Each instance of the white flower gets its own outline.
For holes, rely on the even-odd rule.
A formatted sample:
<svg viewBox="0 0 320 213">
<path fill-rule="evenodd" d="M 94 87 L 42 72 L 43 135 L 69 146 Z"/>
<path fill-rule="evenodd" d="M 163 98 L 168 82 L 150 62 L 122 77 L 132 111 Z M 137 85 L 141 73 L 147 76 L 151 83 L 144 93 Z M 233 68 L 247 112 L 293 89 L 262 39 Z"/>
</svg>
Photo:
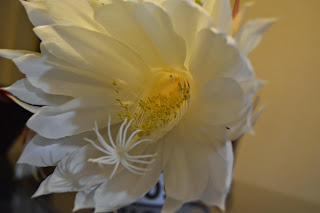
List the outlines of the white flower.
<svg viewBox="0 0 320 213">
<path fill-rule="evenodd" d="M 204 2 L 204 8 L 190 0 L 166 0 L 157 2 L 113 0 L 109 1 L 69 0 L 35 0 L 30 2 L 22 1 L 34 26 L 34 31 L 41 40 L 41 54 L 25 51 L 0 50 L 0 55 L 12 60 L 27 77 L 4 89 L 14 95 L 17 102 L 34 114 L 26 125 L 38 134 L 27 144 L 19 162 L 39 166 L 56 166 L 55 172 L 43 182 L 34 196 L 57 192 L 78 191 L 75 202 L 75 209 L 94 208 L 96 212 L 111 211 L 136 201 L 150 190 L 156 183 L 162 170 L 167 197 L 162 212 L 175 212 L 185 201 L 200 200 L 223 209 L 226 196 L 231 185 L 233 162 L 232 141 L 251 129 L 252 97 L 261 84 L 255 77 L 246 55 L 260 42 L 263 31 L 259 22 L 244 26 L 236 35 L 235 40 L 226 33 L 232 25 L 231 9 L 227 0 L 213 0 Z M 118 132 L 116 143 L 110 137 Z M 124 140 L 127 133 L 135 137 Z M 125 123 L 130 120 L 130 124 L 123 131 Z M 106 122 L 109 114 L 112 122 Z"/>
</svg>

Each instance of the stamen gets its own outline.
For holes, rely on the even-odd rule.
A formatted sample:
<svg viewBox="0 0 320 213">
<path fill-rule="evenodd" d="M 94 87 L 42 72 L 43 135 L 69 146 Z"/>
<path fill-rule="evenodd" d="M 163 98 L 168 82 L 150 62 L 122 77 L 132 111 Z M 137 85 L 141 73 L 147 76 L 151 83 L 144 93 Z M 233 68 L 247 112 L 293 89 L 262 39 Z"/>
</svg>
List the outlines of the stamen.
<svg viewBox="0 0 320 213">
<path fill-rule="evenodd" d="M 122 101 L 120 97 L 116 99 L 122 109 L 118 115 L 122 121 L 130 120 L 134 119 L 132 131 L 139 129 L 144 131 L 135 132 L 140 137 L 144 136 L 150 138 L 155 142 L 173 128 L 177 124 L 189 107 L 191 95 L 189 82 L 187 78 L 187 73 L 183 71 L 168 70 L 163 72 L 157 70 L 154 78 L 145 84 L 145 86 L 138 92 L 140 93 L 133 95 L 139 99 L 134 98 L 133 105 L 131 106 L 125 103 L 125 98 Z M 117 86 L 117 82 L 113 81 L 113 85 Z M 165 74 L 169 72 L 169 75 Z"/>
</svg>

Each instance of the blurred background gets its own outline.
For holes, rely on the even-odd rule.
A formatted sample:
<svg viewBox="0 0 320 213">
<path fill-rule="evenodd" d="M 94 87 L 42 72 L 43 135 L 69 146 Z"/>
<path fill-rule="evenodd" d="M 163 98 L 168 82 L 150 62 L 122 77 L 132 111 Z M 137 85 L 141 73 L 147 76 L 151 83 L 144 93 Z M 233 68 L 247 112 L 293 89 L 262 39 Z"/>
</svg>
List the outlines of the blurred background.
<svg viewBox="0 0 320 213">
<path fill-rule="evenodd" d="M 268 82 L 259 93 L 261 98 L 260 105 L 265 105 L 266 109 L 254 127 L 255 135 L 247 135 L 242 138 L 237 148 L 233 190 L 228 202 L 227 212 L 237 213 L 244 212 L 320 212 L 320 145 L 319 141 L 320 101 L 320 41 L 320 0 L 254 0 L 255 4 L 248 13 L 248 19 L 260 17 L 278 17 L 279 21 L 267 32 L 261 44 L 250 56 L 252 63 L 259 78 Z M 21 144 L 9 146 L 16 136 L 20 135 L 19 141 L 23 139 L 23 127 L 30 114 L 21 109 L 1 94 L 0 99 L 0 117 L 1 167 L 0 184 L 1 196 L 0 209 L 8 209 L 3 212 L 21 212 L 11 206 L 19 206 L 24 207 L 24 212 L 70 212 L 72 208 L 72 194 L 59 195 L 32 200 L 29 204 L 29 197 L 34 191 L 38 182 L 13 181 L 13 166 L 22 148 Z M 32 26 L 27 19 L 25 12 L 17 0 L 0 0 L 0 48 L 38 50 L 38 40 L 32 32 Z M 10 61 L 0 58 L 0 86 L 8 86 L 23 76 Z M 241 5 L 250 1 L 242 0 Z M 19 202 L 26 202 L 22 206 Z M 210 211 L 217 212 L 216 208 Z"/>
</svg>

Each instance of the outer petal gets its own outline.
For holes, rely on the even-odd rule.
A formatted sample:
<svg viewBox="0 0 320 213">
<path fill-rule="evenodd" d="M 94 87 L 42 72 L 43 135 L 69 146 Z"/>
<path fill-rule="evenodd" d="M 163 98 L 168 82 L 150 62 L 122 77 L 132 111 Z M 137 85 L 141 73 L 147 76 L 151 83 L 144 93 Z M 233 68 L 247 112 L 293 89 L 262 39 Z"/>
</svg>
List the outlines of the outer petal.
<svg viewBox="0 0 320 213">
<path fill-rule="evenodd" d="M 80 26 L 92 30 L 96 31 L 105 32 L 104 28 L 95 21 L 93 17 L 94 15 L 94 11 L 90 4 L 88 0 L 77 0 L 76 2 L 73 0 L 65 0 L 61 1 L 53 0 L 46 0 L 48 10 L 53 19 L 56 23 L 63 24 L 70 24 Z"/>
<path fill-rule="evenodd" d="M 48 25 L 53 24 L 55 23 L 51 16 L 50 15 L 45 0 L 41 0 L 29 1 L 20 0 L 20 1 L 25 8 L 28 15 L 29 19 L 34 26 Z"/>
<path fill-rule="evenodd" d="M 62 26 L 56 25 L 54 26 L 36 27 L 35 30 L 36 34 L 45 42 L 44 45 L 49 52 L 59 58 L 64 60 L 78 68 L 101 74 L 106 78 L 110 78 L 110 80 L 120 79 L 126 82 L 129 82 L 133 84 L 141 82 L 149 72 L 148 68 L 137 54 L 125 45 L 110 37 L 100 33 L 73 26 Z"/>
<path fill-rule="evenodd" d="M 109 114 L 112 118 L 114 124 L 115 123 L 120 120 L 116 114 L 120 111 L 120 107 L 116 100 L 105 100 L 99 96 L 93 96 L 89 97 L 80 97 L 57 107 L 53 106 L 49 106 L 43 107 L 27 121 L 27 126 L 42 136 L 47 138 L 56 139 L 67 136 L 74 135 L 90 130 L 91 130 L 94 123 L 97 120 L 99 127 L 103 127 L 107 126 L 107 118 Z"/>
<path fill-rule="evenodd" d="M 263 35 L 266 31 L 276 20 L 277 19 L 255 19 L 257 20 L 252 20 L 247 22 L 236 35 L 235 39 L 240 49 L 245 55 L 249 55 L 254 48 L 261 42 Z"/>
<path fill-rule="evenodd" d="M 187 58 L 185 63 L 187 66 L 189 60 L 194 42 L 199 31 L 205 28 L 209 28 L 214 26 L 211 17 L 206 13 L 204 9 L 197 4 L 188 0 L 167 0 L 162 3 L 165 9 L 169 14 L 175 30 L 185 41 L 187 49 Z"/>
<path fill-rule="evenodd" d="M 77 135 L 63 138 L 59 139 L 51 139 L 45 138 L 39 135 L 34 136 L 26 146 L 23 151 L 18 162 L 19 163 L 24 163 L 32 165 L 39 167 L 54 166 L 62 159 L 66 156 L 79 149 L 88 143 L 83 138 L 93 138 L 95 135 L 92 130 L 91 132 L 87 132 Z"/>
<path fill-rule="evenodd" d="M 28 104 L 21 101 L 13 96 L 8 94 L 7 96 L 20 106 L 28 111 L 32 113 L 36 113 L 37 112 L 40 110 L 40 107 Z"/>
<path fill-rule="evenodd" d="M 208 179 L 208 155 L 211 149 L 214 149 L 207 142 L 214 140 L 206 135 L 201 133 L 197 127 L 192 129 L 190 129 L 191 125 L 191 122 L 186 122 L 183 118 L 177 127 L 170 131 L 164 138 L 164 155 L 163 178 L 165 186 L 166 194 L 172 198 L 177 199 L 175 200 L 189 201 L 198 199 L 204 190 Z"/>
<path fill-rule="evenodd" d="M 242 88 L 244 92 L 244 99 L 245 97 L 244 103 L 242 108 L 239 112 L 237 116 L 234 117 L 234 119 L 225 125 L 229 127 L 230 139 L 232 141 L 237 139 L 247 132 L 248 132 L 252 131 L 253 117 L 252 119 L 253 107 L 252 99 L 254 94 L 263 86 L 262 82 L 256 79 L 248 79 L 248 81 L 246 82 L 241 82 Z"/>
<path fill-rule="evenodd" d="M 136 2 L 126 2 L 115 0 L 111 0 L 109 3 L 99 9 L 95 13 L 95 19 L 102 25 L 103 25 L 111 36 L 119 40 L 127 45 L 138 53 L 142 57 L 145 62 L 153 67 L 161 67 L 165 66 L 164 62 L 160 55 L 157 48 L 153 42 L 152 38 L 148 35 L 147 31 L 144 30 L 137 20 L 137 18 L 133 11 L 134 8 L 138 6 Z M 124 24 L 118 24 L 120 23 L 126 23 Z"/>
<path fill-rule="evenodd" d="M 38 88 L 34 87 L 26 78 L 24 79 L 19 80 L 12 85 L 3 89 L 8 92 L 14 95 L 14 96 L 27 103 L 35 105 L 58 105 L 63 104 L 71 100 L 71 98 L 66 96 L 52 95 L 44 92 Z"/>
<path fill-rule="evenodd" d="M 39 88 L 45 92 L 50 94 L 65 95 L 75 97 L 82 95 L 99 94 L 103 93 L 106 95 L 111 89 L 111 81 L 104 80 L 102 75 L 97 74 L 79 69 L 76 68 L 69 64 L 60 61 L 53 57 L 48 58 L 44 57 L 42 58 L 36 55 L 28 54 L 15 59 L 12 61 L 15 63 L 22 73 L 26 74 L 28 81 L 34 86 Z"/>
<path fill-rule="evenodd" d="M 226 125 L 229 129 L 228 133 L 229 131 L 230 138 L 229 138 L 231 141 L 239 139 L 242 135 L 252 130 L 252 124 L 251 120 L 252 112 L 252 105 L 251 101 L 249 102 L 243 106 L 243 108 L 234 119 L 230 122 L 226 123 Z"/>
<path fill-rule="evenodd" d="M 213 29 L 203 29 L 198 35 L 197 40 L 195 44 L 195 50 L 191 58 L 189 68 L 191 73 L 194 78 L 196 83 L 200 85 L 204 84 L 208 80 L 218 77 L 228 77 L 236 79 L 240 84 L 240 81 L 246 81 L 250 78 L 254 77 L 253 71 L 251 66 L 247 58 L 242 55 L 238 48 L 235 44 L 234 40 L 229 36 Z"/>
<path fill-rule="evenodd" d="M 16 50 L 4 49 L 0 49 L 0 56 L 7 59 L 15 59 L 27 54 L 32 54 L 39 55 L 39 53 L 31 51 L 23 50 Z"/>
<path fill-rule="evenodd" d="M 230 2 L 229 0 L 205 0 L 203 4 L 203 6 L 211 16 L 215 25 L 215 27 L 225 32 L 227 32 L 231 29 L 232 23 L 232 13 L 231 9 Z"/>
<path fill-rule="evenodd" d="M 86 208 L 94 208 L 95 206 L 94 196 L 96 189 L 101 185 L 97 185 L 88 189 L 81 191 L 77 193 L 75 198 L 74 207 L 73 211 L 75 211 Z"/>
<path fill-rule="evenodd" d="M 48 177 L 41 184 L 36 192 L 33 196 L 34 197 L 55 192 L 62 192 L 79 191 L 88 189 L 95 185 L 102 183 L 108 180 L 108 175 L 112 172 L 113 167 L 108 165 L 99 166 L 98 164 L 88 162 L 88 159 L 91 158 L 101 157 L 102 154 L 97 149 L 90 145 L 86 145 L 75 152 L 63 158 L 59 163 L 56 168 L 53 174 Z"/>
<path fill-rule="evenodd" d="M 76 68 L 71 64 L 56 57 L 50 53 L 48 51 L 42 44 L 41 49 L 43 57 L 40 57 L 38 53 L 27 51 L 0 50 L 0 56 L 13 60 L 22 73 L 26 74 L 28 81 L 35 87 L 39 88 L 49 94 L 66 95 L 76 97 L 83 95 L 102 93 L 106 93 L 111 90 L 113 94 L 114 87 L 112 87 L 112 80 L 107 78 L 101 73 L 96 73 L 91 71 L 87 71 L 80 68 Z"/>
<path fill-rule="evenodd" d="M 229 191 L 231 184 L 232 180 L 233 166 L 233 153 L 232 146 L 231 142 L 227 142 L 224 146 L 210 153 L 209 158 L 210 165 L 209 170 L 209 180 L 206 189 L 202 195 L 200 199 L 209 205 L 218 206 L 221 210 L 225 211 L 225 200 Z"/>
<path fill-rule="evenodd" d="M 112 211 L 136 201 L 143 196 L 154 187 L 157 182 L 159 177 L 162 170 L 162 143 L 157 143 L 149 146 L 144 152 L 149 154 L 154 152 L 158 153 L 156 160 L 153 164 L 149 167 L 151 170 L 142 175 L 136 175 L 126 170 L 124 170 L 113 178 L 107 182 L 103 184 L 97 189 L 95 194 L 94 199 L 96 205 L 95 212 L 107 212 Z"/>
<path fill-rule="evenodd" d="M 243 91 L 238 82 L 230 78 L 216 78 L 206 83 L 203 87 L 202 87 L 191 101 L 193 105 L 189 110 L 191 115 L 193 114 L 204 122 L 213 125 L 225 125 L 229 122 L 234 120 L 235 117 L 237 117 L 245 105 L 245 100 Z"/>
</svg>

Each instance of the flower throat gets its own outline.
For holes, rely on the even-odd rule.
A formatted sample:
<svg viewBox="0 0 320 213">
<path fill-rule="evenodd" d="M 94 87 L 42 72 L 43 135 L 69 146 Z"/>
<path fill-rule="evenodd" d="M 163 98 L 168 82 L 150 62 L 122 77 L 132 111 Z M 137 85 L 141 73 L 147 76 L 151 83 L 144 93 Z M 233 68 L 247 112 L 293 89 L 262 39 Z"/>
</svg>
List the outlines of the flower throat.
<svg viewBox="0 0 320 213">
<path fill-rule="evenodd" d="M 166 72 L 158 72 L 142 91 L 137 97 L 133 104 L 126 104 L 124 100 L 116 99 L 119 103 L 122 109 L 118 115 L 123 122 L 126 118 L 129 120 L 134 119 L 133 124 L 133 130 L 141 129 L 143 131 L 139 133 L 139 137 L 145 136 L 150 138 L 155 141 L 161 138 L 177 124 L 185 113 L 189 107 L 191 95 L 190 94 L 190 85 L 186 76 L 182 74 L 173 74 Z M 117 82 L 114 81 L 115 90 L 118 94 Z"/>
</svg>

